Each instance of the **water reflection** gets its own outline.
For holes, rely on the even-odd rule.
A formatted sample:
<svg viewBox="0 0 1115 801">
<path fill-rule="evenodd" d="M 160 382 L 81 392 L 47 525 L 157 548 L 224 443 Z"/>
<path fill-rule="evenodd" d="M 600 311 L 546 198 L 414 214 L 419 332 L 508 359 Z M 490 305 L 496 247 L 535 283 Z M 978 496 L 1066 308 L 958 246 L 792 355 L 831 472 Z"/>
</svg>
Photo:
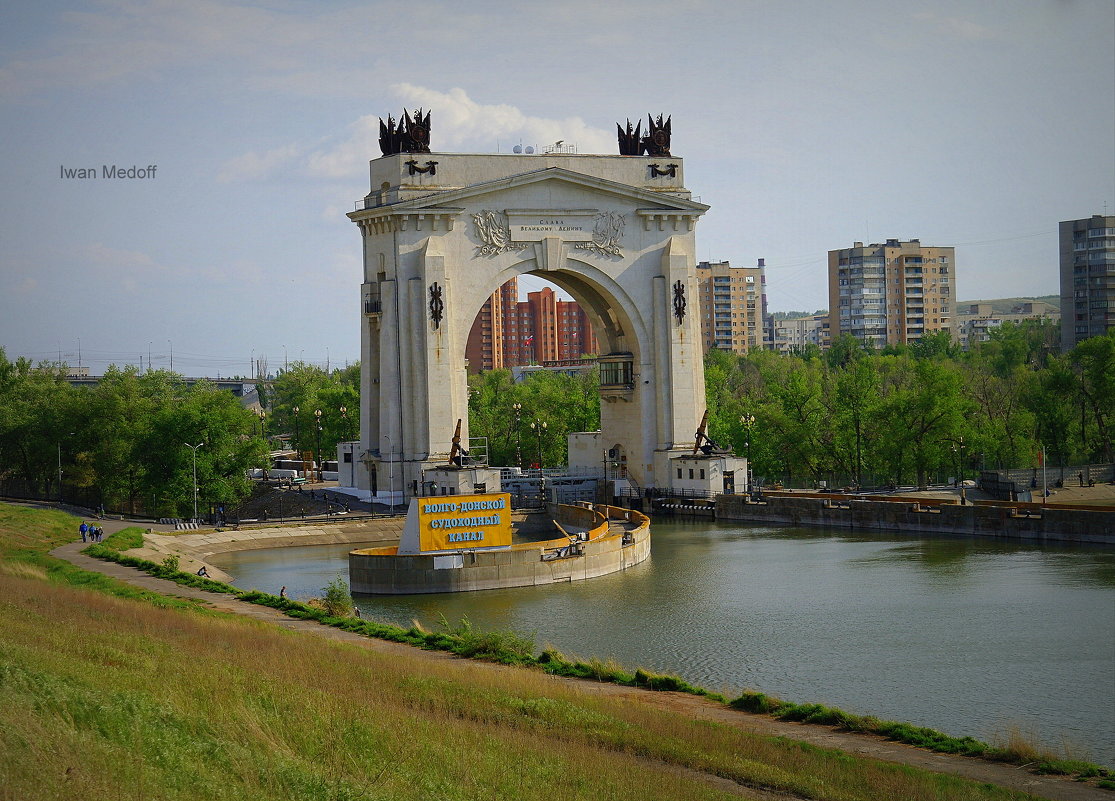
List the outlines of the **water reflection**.
<svg viewBox="0 0 1115 801">
<path fill-rule="evenodd" d="M 405 625 L 416 619 L 430 629 L 466 616 L 480 628 L 512 628 L 576 656 L 613 657 L 622 664 L 678 673 L 695 682 L 732 693 L 749 686 L 799 701 L 816 701 L 987 739 L 1013 723 L 1037 730 L 1059 747 L 1062 735 L 1089 748 L 1094 759 L 1115 765 L 1115 580 L 1115 553 L 1096 549 L 1036 546 L 989 540 L 683 522 L 655 523 L 652 559 L 627 572 L 586 582 L 459 594 L 358 598 L 363 615 Z M 347 573 L 347 545 L 227 554 L 219 564 L 243 585 L 276 591 L 284 583 L 294 597 L 316 595 L 337 573 Z"/>
</svg>

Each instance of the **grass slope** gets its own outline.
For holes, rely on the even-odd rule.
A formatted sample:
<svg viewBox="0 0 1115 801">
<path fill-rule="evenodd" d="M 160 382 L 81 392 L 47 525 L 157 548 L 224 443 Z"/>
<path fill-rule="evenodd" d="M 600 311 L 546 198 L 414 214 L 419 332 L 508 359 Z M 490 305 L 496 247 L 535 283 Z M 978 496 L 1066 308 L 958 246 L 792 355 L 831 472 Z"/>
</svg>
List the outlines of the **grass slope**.
<svg viewBox="0 0 1115 801">
<path fill-rule="evenodd" d="M 476 665 L 387 655 L 208 612 L 147 593 L 122 592 L 117 582 L 98 582 L 43 555 L 43 548 L 72 538 L 72 518 L 0 508 L 0 799 L 118 799 L 393 799 L 570 798 L 709 799 L 733 797 L 743 788 L 762 788 L 815 799 L 1018 799 L 1024 794 L 704 722 L 617 698 L 591 696 L 538 670 L 484 671 Z"/>
</svg>

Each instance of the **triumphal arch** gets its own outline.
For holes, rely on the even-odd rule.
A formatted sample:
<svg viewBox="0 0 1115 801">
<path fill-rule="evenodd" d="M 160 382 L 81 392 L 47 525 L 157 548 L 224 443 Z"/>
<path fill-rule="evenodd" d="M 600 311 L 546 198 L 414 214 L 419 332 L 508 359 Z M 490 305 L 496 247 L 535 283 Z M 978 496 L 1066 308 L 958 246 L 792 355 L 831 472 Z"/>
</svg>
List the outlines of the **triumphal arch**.
<svg viewBox="0 0 1115 801">
<path fill-rule="evenodd" d="M 629 473 L 640 488 L 669 487 L 669 458 L 692 452 L 705 401 L 694 228 L 708 206 L 693 200 L 684 183 L 683 161 L 669 154 L 670 122 L 649 120 L 648 132 L 619 128 L 619 154 L 591 155 L 563 152 L 560 144 L 541 154 L 458 154 L 429 152 L 430 114 L 405 114 L 381 124 L 381 157 L 370 162 L 371 191 L 348 216 L 360 229 L 363 245 L 361 442 L 356 473 L 358 488 L 410 498 L 425 469 L 448 463 L 457 419 L 464 421 L 462 438 L 467 442 L 468 396 L 465 347 L 470 328 L 483 303 L 503 282 L 523 273 L 538 275 L 566 290 L 585 309 L 601 346 L 601 441 L 625 449 Z"/>
</svg>

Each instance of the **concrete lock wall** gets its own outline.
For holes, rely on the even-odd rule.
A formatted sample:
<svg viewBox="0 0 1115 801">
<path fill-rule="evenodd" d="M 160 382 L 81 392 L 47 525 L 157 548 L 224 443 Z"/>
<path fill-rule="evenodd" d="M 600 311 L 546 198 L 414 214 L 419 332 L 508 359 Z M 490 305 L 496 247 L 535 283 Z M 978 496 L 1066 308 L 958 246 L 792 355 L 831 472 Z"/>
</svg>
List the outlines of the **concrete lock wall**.
<svg viewBox="0 0 1115 801">
<path fill-rule="evenodd" d="M 467 591 L 547 584 L 566 581 L 584 580 L 625 570 L 646 560 L 650 554 L 650 519 L 635 510 L 603 507 L 557 506 L 559 522 L 570 527 L 586 529 L 589 538 L 572 549 L 567 538 L 517 545 L 502 551 L 462 551 L 460 555 L 425 555 L 399 556 L 395 546 L 352 551 L 349 556 L 350 588 L 355 594 L 407 594 Z M 609 520 L 623 522 L 623 528 L 609 524 Z"/>
<path fill-rule="evenodd" d="M 1014 503 L 980 502 L 970 505 L 961 505 L 947 501 L 897 499 L 869 500 L 838 496 L 797 497 L 766 495 L 758 502 L 749 501 L 745 495 L 719 496 L 716 502 L 716 519 L 791 524 L 867 530 L 906 531 L 996 537 L 1015 539 L 1115 545 L 1115 510 L 1070 508 L 1034 503 Z"/>
</svg>

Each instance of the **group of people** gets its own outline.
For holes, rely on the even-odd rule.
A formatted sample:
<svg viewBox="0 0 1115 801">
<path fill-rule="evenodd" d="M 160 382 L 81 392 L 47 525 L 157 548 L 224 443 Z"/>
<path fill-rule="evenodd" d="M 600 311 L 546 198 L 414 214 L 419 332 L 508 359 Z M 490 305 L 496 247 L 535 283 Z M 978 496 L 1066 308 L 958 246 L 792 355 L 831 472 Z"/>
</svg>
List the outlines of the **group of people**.
<svg viewBox="0 0 1115 801">
<path fill-rule="evenodd" d="M 101 542 L 103 539 L 103 529 L 98 526 L 94 525 L 83 520 L 79 526 L 79 530 L 82 542 Z"/>
</svg>

